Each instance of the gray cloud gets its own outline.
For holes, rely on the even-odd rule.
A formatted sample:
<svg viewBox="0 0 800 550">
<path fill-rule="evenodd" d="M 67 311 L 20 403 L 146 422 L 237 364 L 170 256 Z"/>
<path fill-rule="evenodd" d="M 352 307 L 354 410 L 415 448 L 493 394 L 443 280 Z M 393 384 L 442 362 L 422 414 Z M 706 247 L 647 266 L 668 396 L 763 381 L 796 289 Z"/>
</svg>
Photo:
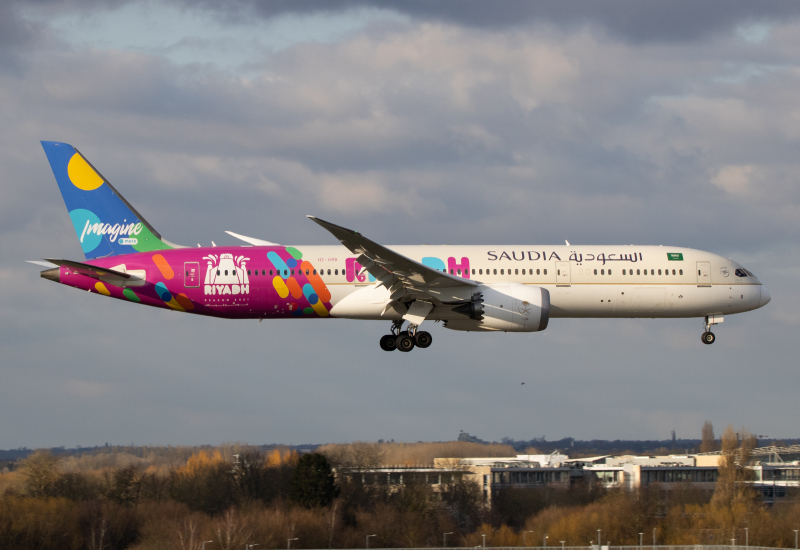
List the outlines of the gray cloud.
<svg viewBox="0 0 800 550">
<path fill-rule="evenodd" d="M 758 433 L 793 436 L 792 411 L 777 418 L 764 403 L 792 403 L 799 306 L 798 179 L 797 23 L 778 23 L 762 43 L 749 43 L 730 31 L 692 41 L 630 43 L 591 26 L 506 28 L 429 22 L 431 18 L 355 32 L 332 44 L 303 43 L 268 56 L 247 76 L 205 65 L 177 65 L 155 55 L 33 42 L 24 53 L 25 75 L 0 74 L 0 193 L 0 322 L 4 383 L 0 390 L 0 415 L 14 420 L 0 439 L 0 447 L 113 442 L 194 443 L 230 440 L 299 442 L 362 439 L 446 439 L 463 429 L 483 436 L 666 437 L 670 429 L 696 436 L 704 419 L 747 426 Z M 168 239 L 186 244 L 233 242 L 221 232 L 227 229 L 285 243 L 336 243 L 303 217 L 310 212 L 354 228 L 383 243 L 630 243 L 694 246 L 738 258 L 766 282 L 774 300 L 765 310 L 726 319 L 713 350 L 699 343 L 699 320 L 557 320 L 541 335 L 468 335 L 432 328 L 436 345 L 412 357 L 381 353 L 375 342 L 385 325 L 345 321 L 225 322 L 140 308 L 44 282 L 22 260 L 49 256 L 82 257 L 39 139 L 74 143 Z"/>
<path fill-rule="evenodd" d="M 457 2 L 430 2 L 423 0 L 414 0 L 391 4 L 391 9 L 420 20 L 429 20 L 490 29 L 506 29 L 537 23 L 548 23 L 572 30 L 584 25 L 598 25 L 614 35 L 635 42 L 695 40 L 713 33 L 726 32 L 741 24 L 759 22 L 773 23 L 797 18 L 800 13 L 800 6 L 789 0 L 764 3 L 754 0 L 737 0 L 720 5 L 682 0 L 666 3 L 655 0 L 604 0 L 589 2 L 578 0 L 548 0 L 533 2 L 522 0 L 503 0 L 496 2 L 483 2 L 479 0 L 468 0 Z M 387 3 L 370 0 L 315 0 L 264 2 L 249 0 L 239 0 L 222 4 L 207 1 L 186 3 L 192 7 L 200 7 L 225 14 L 233 21 L 240 22 L 253 15 L 269 18 L 287 14 L 303 15 L 334 12 L 359 8 L 387 9 Z"/>
</svg>

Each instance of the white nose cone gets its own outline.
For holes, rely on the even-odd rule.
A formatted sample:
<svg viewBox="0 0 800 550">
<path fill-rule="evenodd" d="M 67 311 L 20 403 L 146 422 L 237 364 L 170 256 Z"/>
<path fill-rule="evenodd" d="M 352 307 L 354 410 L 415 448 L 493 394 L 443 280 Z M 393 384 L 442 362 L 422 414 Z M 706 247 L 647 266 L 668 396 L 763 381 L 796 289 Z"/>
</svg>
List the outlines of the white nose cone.
<svg viewBox="0 0 800 550">
<path fill-rule="evenodd" d="M 771 297 L 763 285 L 762 284 L 761 289 L 759 307 L 763 307 L 771 301 Z"/>
</svg>

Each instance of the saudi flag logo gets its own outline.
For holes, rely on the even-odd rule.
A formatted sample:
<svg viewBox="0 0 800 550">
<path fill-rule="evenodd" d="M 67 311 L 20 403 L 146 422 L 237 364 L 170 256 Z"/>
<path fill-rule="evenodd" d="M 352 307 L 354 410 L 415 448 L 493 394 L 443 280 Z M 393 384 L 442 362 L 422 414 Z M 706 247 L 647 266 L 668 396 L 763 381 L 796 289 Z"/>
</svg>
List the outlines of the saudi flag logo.
<svg viewBox="0 0 800 550">
<path fill-rule="evenodd" d="M 682 253 L 673 253 L 669 252 L 671 253 L 667 253 L 668 260 L 671 261 L 682 261 L 684 260 L 683 255 Z"/>
</svg>

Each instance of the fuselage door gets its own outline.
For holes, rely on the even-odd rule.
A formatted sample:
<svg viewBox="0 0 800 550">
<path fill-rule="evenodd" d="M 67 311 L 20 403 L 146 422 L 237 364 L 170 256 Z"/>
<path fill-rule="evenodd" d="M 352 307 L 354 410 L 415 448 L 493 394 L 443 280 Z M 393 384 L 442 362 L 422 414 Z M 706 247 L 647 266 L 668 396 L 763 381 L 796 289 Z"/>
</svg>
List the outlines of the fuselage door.
<svg viewBox="0 0 800 550">
<path fill-rule="evenodd" d="M 571 286 L 570 267 L 570 262 L 560 261 L 556 262 L 557 286 Z"/>
<path fill-rule="evenodd" d="M 185 262 L 184 267 L 185 277 L 184 286 L 187 288 L 195 288 L 200 286 L 199 281 L 199 262 Z"/>
<path fill-rule="evenodd" d="M 711 271 L 710 262 L 697 262 L 697 287 L 711 287 L 711 279 L 710 275 Z"/>
</svg>

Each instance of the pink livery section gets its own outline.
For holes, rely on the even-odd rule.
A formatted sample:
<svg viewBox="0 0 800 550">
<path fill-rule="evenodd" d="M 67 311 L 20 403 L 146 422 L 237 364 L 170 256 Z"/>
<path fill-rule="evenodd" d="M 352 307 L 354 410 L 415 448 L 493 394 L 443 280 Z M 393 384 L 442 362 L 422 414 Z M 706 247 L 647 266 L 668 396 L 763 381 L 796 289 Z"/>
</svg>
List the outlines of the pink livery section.
<svg viewBox="0 0 800 550">
<path fill-rule="evenodd" d="M 331 293 L 312 262 L 304 260 L 302 252 L 294 247 L 217 247 L 209 249 L 193 249 L 187 248 L 135 254 L 92 260 L 90 264 L 60 265 L 58 269 L 59 282 L 80 289 L 127 301 L 185 312 L 228 318 L 328 317 L 331 307 Z M 107 272 L 76 268 L 80 266 L 106 268 Z"/>
</svg>

